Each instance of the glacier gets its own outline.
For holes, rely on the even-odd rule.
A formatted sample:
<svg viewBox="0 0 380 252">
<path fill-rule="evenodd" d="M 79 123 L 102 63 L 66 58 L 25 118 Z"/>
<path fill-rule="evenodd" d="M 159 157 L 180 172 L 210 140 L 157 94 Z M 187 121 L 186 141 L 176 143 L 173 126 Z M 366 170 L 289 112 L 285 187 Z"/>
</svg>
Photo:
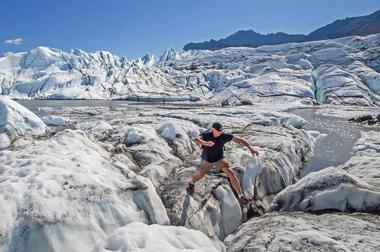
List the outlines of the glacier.
<svg viewBox="0 0 380 252">
<path fill-rule="evenodd" d="M 222 176 L 209 176 L 199 184 L 197 196 L 191 199 L 186 197 L 184 188 L 187 180 L 196 170 L 200 148 L 190 139 L 209 126 L 213 120 L 223 120 L 227 130 L 236 132 L 255 142 L 262 154 L 258 159 L 240 146 L 228 146 L 229 158 L 239 175 L 246 194 L 257 194 L 257 203 L 260 209 L 265 210 L 274 194 L 292 183 L 306 156 L 310 153 L 314 139 L 305 130 L 294 128 L 302 121 L 298 116 L 279 111 L 268 113 L 265 108 L 249 111 L 246 106 L 224 108 L 206 107 L 161 108 L 154 105 L 140 106 L 100 107 L 40 108 L 33 113 L 20 105 L 20 110 L 28 110 L 31 117 L 49 118 L 53 121 L 68 121 L 72 124 L 50 123 L 52 133 L 42 137 L 32 138 L 20 135 L 7 147 L 0 150 L 0 207 L 4 217 L 0 221 L 0 251 L 24 251 L 28 249 L 34 251 L 76 251 L 109 250 L 128 246 L 152 249 L 156 241 L 150 240 L 135 244 L 134 238 L 130 236 L 131 228 L 137 227 L 140 231 L 162 236 L 163 246 L 169 250 L 190 248 L 202 251 L 223 251 L 224 245 L 220 242 L 244 221 L 238 202 L 226 179 Z M 182 240 L 173 240 L 177 236 L 194 237 L 195 241 L 187 243 Z M 260 184 L 267 176 L 273 176 L 272 183 Z M 185 227 L 176 228 L 172 225 L 181 225 Z M 142 236 L 134 231 L 136 238 Z M 8 103 L 15 102 L 6 97 Z"/>
<path fill-rule="evenodd" d="M 176 51 L 172 49 L 166 50 L 160 58 L 149 54 L 133 61 L 104 51 L 89 53 L 76 49 L 66 52 L 56 49 L 44 47 L 38 47 L 28 52 L 10 54 L 0 59 L 0 93 L 16 99 L 123 99 L 135 101 L 193 102 L 206 101 L 216 102 L 227 101 L 231 104 L 238 104 L 246 102 L 286 102 L 299 101 L 334 104 L 351 104 L 369 106 L 380 104 L 380 33 L 364 37 L 354 36 L 330 40 L 300 43 L 293 43 L 255 48 L 227 48 L 215 51 Z"/>
<path fill-rule="evenodd" d="M 380 220 L 379 162 L 380 138 L 378 125 L 364 125 L 349 159 L 334 167 L 328 167 L 301 178 L 300 174 L 319 140 L 330 136 L 317 131 L 303 129 L 308 121 L 294 113 L 298 109 L 315 109 L 315 113 L 344 119 L 378 111 L 379 100 L 380 34 L 363 37 L 349 37 L 331 40 L 249 48 L 228 48 L 216 51 L 182 51 L 168 50 L 159 58 L 148 55 L 134 61 L 105 52 L 88 53 L 77 49 L 67 52 L 42 46 L 25 53 L 14 53 L 0 59 L 0 200 L 0 251 L 189 251 L 293 250 L 302 251 L 376 251 L 379 246 Z M 210 127 L 213 121 L 221 121 L 226 131 L 244 137 L 259 150 L 260 156 L 252 156 L 247 149 L 235 143 L 226 145 L 226 157 L 235 172 L 245 194 L 253 197 L 253 202 L 242 210 L 227 177 L 215 168 L 196 185 L 194 197 L 190 197 L 184 190 L 188 181 L 198 168 L 201 148 L 191 139 Z M 179 103 L 119 103 L 96 105 L 54 107 L 54 101 L 48 106 L 33 105 L 28 109 L 11 99 L 85 99 L 174 102 Z M 220 106 L 221 103 L 240 106 Z"/>
<path fill-rule="evenodd" d="M 16 120 L 16 127 L 39 117 L 49 124 L 49 132 L 37 136 L 18 134 L 7 147 L 0 149 L 0 207 L 4 217 L 0 221 L 0 251 L 80 251 L 155 250 L 159 239 L 162 250 L 234 251 L 243 248 L 266 246 L 276 248 L 294 232 L 298 234 L 287 247 L 307 251 L 325 248 L 338 250 L 350 246 L 349 239 L 362 240 L 378 234 L 376 211 L 379 207 L 378 164 L 379 134 L 375 124 L 371 131 L 363 132 L 355 145 L 355 156 L 337 168 L 328 168 L 299 179 L 299 175 L 305 162 L 313 152 L 314 144 L 323 134 L 302 129 L 308 122 L 290 111 L 301 104 L 259 104 L 227 107 L 190 104 L 127 104 L 118 106 L 34 107 L 33 112 L 18 104 L 13 112 L 25 116 L 3 119 L 8 123 Z M 226 157 L 231 163 L 246 195 L 254 196 L 254 202 L 246 211 L 242 211 L 227 178 L 216 170 L 211 171 L 203 180 L 197 183 L 194 198 L 186 195 L 185 184 L 198 169 L 200 149 L 191 138 L 208 129 L 213 121 L 222 121 L 226 131 L 242 136 L 256 146 L 261 155 L 254 157 L 243 147 L 233 143 L 226 146 Z M 336 114 L 346 117 L 366 111 L 364 107 L 330 106 L 321 108 L 321 113 Z M 344 234 L 344 230 L 326 224 L 326 220 L 339 220 L 338 225 L 359 225 L 349 234 Z M 279 217 L 283 226 L 272 231 L 280 235 L 278 240 L 261 227 L 278 222 Z M 354 246 L 372 251 L 380 243 L 374 240 Z M 343 212 L 320 216 L 306 213 L 333 209 Z M 3 97 L 5 107 L 16 102 Z M 333 233 L 337 231 L 344 240 L 337 240 Z M 277 209 L 282 211 L 278 212 L 272 206 L 278 202 L 282 202 Z M 259 234 L 262 239 L 257 240 L 253 234 Z M 350 211 L 371 213 L 355 213 L 351 216 Z M 364 226 L 371 228 L 362 232 Z M 377 108 L 366 108 L 373 112 Z M 301 222 L 301 227 L 293 227 Z"/>
</svg>

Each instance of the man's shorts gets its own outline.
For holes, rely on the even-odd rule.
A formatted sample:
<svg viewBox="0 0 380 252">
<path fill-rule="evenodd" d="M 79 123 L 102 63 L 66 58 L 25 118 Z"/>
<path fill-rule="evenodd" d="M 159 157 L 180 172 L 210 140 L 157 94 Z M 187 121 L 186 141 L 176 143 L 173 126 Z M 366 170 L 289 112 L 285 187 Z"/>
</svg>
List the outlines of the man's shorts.
<svg viewBox="0 0 380 252">
<path fill-rule="evenodd" d="M 231 166 L 230 165 L 227 161 L 223 160 L 225 159 L 220 159 L 219 161 L 212 163 L 209 162 L 203 159 L 201 159 L 200 167 L 200 171 L 201 171 L 206 174 L 209 170 L 215 166 L 216 167 L 220 169 L 226 168 Z"/>
</svg>

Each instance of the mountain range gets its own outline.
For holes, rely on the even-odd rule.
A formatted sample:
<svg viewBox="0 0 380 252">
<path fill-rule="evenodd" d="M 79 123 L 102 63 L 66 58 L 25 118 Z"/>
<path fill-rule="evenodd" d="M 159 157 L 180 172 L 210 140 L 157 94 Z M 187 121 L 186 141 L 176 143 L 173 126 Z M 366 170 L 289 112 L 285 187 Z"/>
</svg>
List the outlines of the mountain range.
<svg viewBox="0 0 380 252">
<path fill-rule="evenodd" d="M 266 34 L 266 35 L 258 33 L 252 30 L 245 30 L 239 31 L 225 38 L 217 40 L 211 39 L 212 40 L 198 43 L 189 43 L 184 46 L 184 50 L 192 50 L 196 49 L 201 50 L 216 50 L 228 47 L 256 47 L 264 45 L 271 45 L 287 43 L 293 43 L 331 39 L 356 35 L 363 36 L 373 34 L 380 33 L 380 10 L 379 10 L 369 15 L 357 17 L 353 17 L 337 20 L 312 32 L 307 35 L 301 34 L 289 34 L 281 32 Z"/>
</svg>

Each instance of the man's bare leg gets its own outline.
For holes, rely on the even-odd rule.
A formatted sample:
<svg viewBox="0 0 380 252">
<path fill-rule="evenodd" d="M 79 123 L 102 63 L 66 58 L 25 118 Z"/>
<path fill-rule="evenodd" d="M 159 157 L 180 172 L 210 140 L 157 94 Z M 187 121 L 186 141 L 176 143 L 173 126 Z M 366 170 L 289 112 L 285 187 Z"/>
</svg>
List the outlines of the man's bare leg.
<svg viewBox="0 0 380 252">
<path fill-rule="evenodd" d="M 237 178 L 233 170 L 228 166 L 223 168 L 222 167 L 222 171 L 226 173 L 229 178 L 230 181 L 233 188 L 239 197 L 243 196 L 242 195 L 242 191 L 241 186 L 238 179 Z"/>
<path fill-rule="evenodd" d="M 204 177 L 205 174 L 202 170 L 200 171 L 192 177 L 191 182 L 193 184 L 194 184 L 198 181 Z"/>
</svg>

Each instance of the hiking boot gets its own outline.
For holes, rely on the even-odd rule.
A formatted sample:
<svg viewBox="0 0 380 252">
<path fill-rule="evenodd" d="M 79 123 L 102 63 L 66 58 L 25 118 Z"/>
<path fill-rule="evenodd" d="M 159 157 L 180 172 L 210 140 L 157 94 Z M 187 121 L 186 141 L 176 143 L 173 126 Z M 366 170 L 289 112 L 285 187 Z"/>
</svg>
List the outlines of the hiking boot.
<svg viewBox="0 0 380 252">
<path fill-rule="evenodd" d="M 187 189 L 186 187 L 187 192 L 191 195 L 193 195 L 195 190 L 195 186 L 192 182 L 188 182 Z"/>
<path fill-rule="evenodd" d="M 241 205 L 245 205 L 250 203 L 251 201 L 252 203 L 252 199 L 246 196 L 242 196 L 239 198 L 239 202 Z"/>
</svg>

